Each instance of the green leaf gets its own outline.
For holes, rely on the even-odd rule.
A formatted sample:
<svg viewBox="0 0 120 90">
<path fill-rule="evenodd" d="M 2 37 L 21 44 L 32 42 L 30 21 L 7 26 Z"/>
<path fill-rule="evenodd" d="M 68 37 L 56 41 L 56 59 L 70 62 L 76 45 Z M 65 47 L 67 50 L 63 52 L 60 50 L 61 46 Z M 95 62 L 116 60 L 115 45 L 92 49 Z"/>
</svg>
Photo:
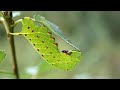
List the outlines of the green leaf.
<svg viewBox="0 0 120 90">
<path fill-rule="evenodd" d="M 77 47 L 70 42 L 62 32 L 62 30 L 60 30 L 60 28 L 55 24 L 50 21 L 46 20 L 45 17 L 38 15 L 34 15 L 33 18 L 37 21 L 45 25 L 46 27 L 57 35 L 61 37 L 63 40 L 74 48 L 80 51 Z"/>
<path fill-rule="evenodd" d="M 5 51 L 1 51 L 0 49 L 0 63 L 3 61 L 6 56 L 6 55 Z"/>
<path fill-rule="evenodd" d="M 60 51 L 58 47 L 59 46 L 57 42 L 56 44 L 55 38 L 51 35 L 53 34 L 49 31 L 51 31 L 55 32 L 57 30 L 53 30 L 53 28 L 48 24 L 50 23 L 47 23 L 43 20 L 42 19 L 44 19 L 44 17 L 40 18 L 42 22 L 37 23 L 35 23 L 39 21 L 34 20 L 29 17 L 24 17 L 22 21 L 22 31 L 19 33 L 12 33 L 12 35 L 17 35 L 21 34 L 22 35 L 30 42 L 37 52 L 41 55 L 43 59 L 51 65 L 55 66 L 57 68 L 64 70 L 71 70 L 80 62 L 81 54 L 80 50 L 66 50 Z"/>
</svg>

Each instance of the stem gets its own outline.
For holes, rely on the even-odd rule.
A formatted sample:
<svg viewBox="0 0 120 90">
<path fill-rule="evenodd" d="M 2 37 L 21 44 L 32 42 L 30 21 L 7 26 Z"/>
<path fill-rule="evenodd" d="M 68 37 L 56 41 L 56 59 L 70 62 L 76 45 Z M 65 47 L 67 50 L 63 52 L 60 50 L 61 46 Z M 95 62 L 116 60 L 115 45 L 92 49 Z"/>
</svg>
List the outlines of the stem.
<svg viewBox="0 0 120 90">
<path fill-rule="evenodd" d="M 11 26 L 14 27 L 18 24 L 18 23 L 22 21 L 22 19 L 18 19 L 20 20 L 15 21 L 14 25 Z"/>
<path fill-rule="evenodd" d="M 12 58 L 13 62 L 13 70 L 17 80 L 18 78 L 19 80 L 19 75 L 17 62 L 15 48 L 14 41 L 14 37 L 8 33 L 13 33 L 13 31 L 14 27 L 10 27 L 15 23 L 13 23 L 12 16 L 12 11 L 5 11 L 4 14 L 3 19 L 4 17 L 3 23 L 4 27 L 5 27 L 8 38 L 8 42 L 9 41 L 12 55 L 13 60 Z"/>
</svg>

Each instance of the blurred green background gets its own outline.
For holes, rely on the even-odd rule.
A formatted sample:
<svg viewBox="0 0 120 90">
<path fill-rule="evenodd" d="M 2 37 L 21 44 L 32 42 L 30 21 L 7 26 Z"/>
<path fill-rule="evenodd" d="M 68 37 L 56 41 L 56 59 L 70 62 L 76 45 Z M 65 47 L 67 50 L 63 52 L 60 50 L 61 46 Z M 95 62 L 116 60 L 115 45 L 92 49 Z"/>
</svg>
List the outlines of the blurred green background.
<svg viewBox="0 0 120 90">
<path fill-rule="evenodd" d="M 20 13 L 20 15 L 13 18 L 14 20 L 18 20 L 20 18 L 28 16 L 28 17 L 32 17 L 37 14 L 44 16 L 47 19 L 58 25 L 62 31 L 70 41 L 82 51 L 82 55 L 80 63 L 76 66 L 74 70 L 70 71 L 63 71 L 55 68 L 50 65 L 44 61 L 41 57 L 34 49 L 30 43 L 22 36 L 15 36 L 15 44 L 18 63 L 19 67 L 20 77 L 24 79 L 30 78 L 35 79 L 35 78 L 46 79 L 88 79 L 99 78 L 101 79 L 106 78 L 104 79 L 111 78 L 120 78 L 120 12 L 118 11 L 25 11 L 15 12 L 14 10 L 14 13 Z M 0 24 L 0 49 L 5 50 L 7 54 L 7 56 L 3 62 L 0 66 L 0 70 L 4 70 L 6 71 L 13 72 L 12 69 L 12 60 L 10 48 L 5 31 L 4 27 Z M 61 49 L 71 49 L 71 47 L 65 43 L 57 36 L 55 36 L 59 45 L 60 50 Z M 16 78 L 12 75 L 11 75 L 0 73 L 0 78 Z M 15 28 L 14 32 L 20 32 L 21 30 L 21 24 L 18 24 Z"/>
</svg>

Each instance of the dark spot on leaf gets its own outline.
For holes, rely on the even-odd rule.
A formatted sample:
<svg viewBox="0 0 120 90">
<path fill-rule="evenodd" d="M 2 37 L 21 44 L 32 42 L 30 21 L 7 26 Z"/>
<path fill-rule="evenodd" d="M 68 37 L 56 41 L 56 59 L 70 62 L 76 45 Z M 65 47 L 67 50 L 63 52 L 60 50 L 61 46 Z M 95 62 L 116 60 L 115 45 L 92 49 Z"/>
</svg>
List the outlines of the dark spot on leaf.
<svg viewBox="0 0 120 90">
<path fill-rule="evenodd" d="M 28 29 L 30 28 L 29 26 Z"/>
<path fill-rule="evenodd" d="M 32 40 L 30 39 L 29 39 L 30 41 Z"/>
<path fill-rule="evenodd" d="M 44 57 L 44 55 L 41 56 Z"/>
<path fill-rule="evenodd" d="M 34 32 L 34 30 L 31 31 Z"/>
<path fill-rule="evenodd" d="M 55 58 L 55 56 L 52 57 Z"/>
<path fill-rule="evenodd" d="M 48 49 L 48 46 L 46 46 L 46 49 Z"/>
<path fill-rule="evenodd" d="M 18 34 L 21 35 L 23 34 Z"/>
<path fill-rule="evenodd" d="M 52 54 L 52 52 L 49 53 Z"/>
<path fill-rule="evenodd" d="M 54 37 L 50 37 L 54 40 L 56 39 Z"/>
<path fill-rule="evenodd" d="M 27 34 L 24 35 L 27 36 Z"/>
<path fill-rule="evenodd" d="M 53 38 L 52 36 L 51 39 L 55 40 L 54 36 Z"/>
<path fill-rule="evenodd" d="M 48 34 L 53 34 L 50 32 L 48 32 Z"/>
<path fill-rule="evenodd" d="M 34 46 L 36 45 L 34 44 L 33 44 Z"/>
<path fill-rule="evenodd" d="M 58 46 L 58 43 L 55 43 L 55 46 Z"/>
<path fill-rule="evenodd" d="M 69 70 L 68 68 L 67 70 Z"/>
<path fill-rule="evenodd" d="M 37 38 L 41 38 L 38 36 L 37 34 Z"/>
<path fill-rule="evenodd" d="M 39 49 L 36 50 L 39 51 Z"/>
<path fill-rule="evenodd" d="M 54 36 L 52 39 L 55 40 Z"/>
<path fill-rule="evenodd" d="M 44 43 L 44 41 L 40 41 L 43 43 Z"/>
</svg>

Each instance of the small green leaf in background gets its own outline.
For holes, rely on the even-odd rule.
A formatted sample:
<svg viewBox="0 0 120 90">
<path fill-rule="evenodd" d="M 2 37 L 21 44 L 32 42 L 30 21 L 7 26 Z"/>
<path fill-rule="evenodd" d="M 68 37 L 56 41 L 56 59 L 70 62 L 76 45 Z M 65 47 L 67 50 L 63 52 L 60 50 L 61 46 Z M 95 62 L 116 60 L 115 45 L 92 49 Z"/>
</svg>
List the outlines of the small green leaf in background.
<svg viewBox="0 0 120 90">
<path fill-rule="evenodd" d="M 5 51 L 0 50 L 0 63 L 3 61 L 6 56 L 6 55 Z"/>
</svg>

